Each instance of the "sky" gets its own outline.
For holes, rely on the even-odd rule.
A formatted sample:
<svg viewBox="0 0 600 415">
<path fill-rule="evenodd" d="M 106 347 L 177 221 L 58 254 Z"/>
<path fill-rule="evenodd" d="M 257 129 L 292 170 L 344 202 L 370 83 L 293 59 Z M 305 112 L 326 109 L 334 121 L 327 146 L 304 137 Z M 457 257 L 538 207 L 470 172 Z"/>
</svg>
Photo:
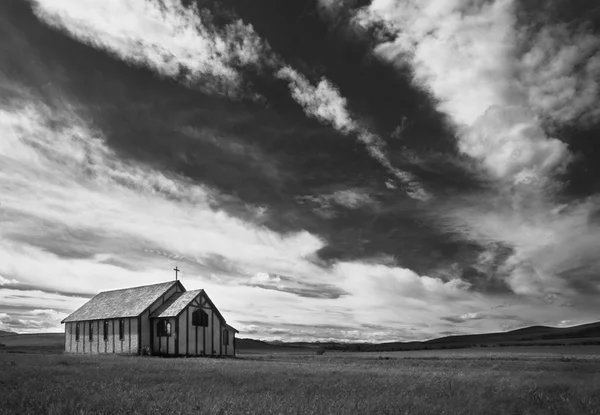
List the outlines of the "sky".
<svg viewBox="0 0 600 415">
<path fill-rule="evenodd" d="M 186 289 L 204 288 L 239 336 L 265 340 L 374 342 L 423 340 L 448 335 L 510 330 L 531 325 L 569 326 L 600 320 L 600 8 L 595 1 L 437 0 L 218 0 L 2 0 L 0 10 L 0 329 L 24 333 L 62 331 L 61 320 L 99 292 L 173 280 L 175 265 Z"/>
</svg>

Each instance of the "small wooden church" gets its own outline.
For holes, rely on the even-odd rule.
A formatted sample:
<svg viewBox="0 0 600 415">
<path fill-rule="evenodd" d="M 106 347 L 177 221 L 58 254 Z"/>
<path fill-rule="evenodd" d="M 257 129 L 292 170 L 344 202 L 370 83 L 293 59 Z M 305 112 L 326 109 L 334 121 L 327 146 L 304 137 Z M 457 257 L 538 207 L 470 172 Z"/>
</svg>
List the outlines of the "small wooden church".
<svg viewBox="0 0 600 415">
<path fill-rule="evenodd" d="M 70 353 L 88 354 L 111 353 L 140 354 L 148 352 L 155 355 L 192 356 L 235 356 L 235 334 L 239 332 L 229 325 L 204 290 L 187 291 L 179 280 L 158 284 L 101 292 L 62 321 L 65 325 L 65 352 Z"/>
</svg>

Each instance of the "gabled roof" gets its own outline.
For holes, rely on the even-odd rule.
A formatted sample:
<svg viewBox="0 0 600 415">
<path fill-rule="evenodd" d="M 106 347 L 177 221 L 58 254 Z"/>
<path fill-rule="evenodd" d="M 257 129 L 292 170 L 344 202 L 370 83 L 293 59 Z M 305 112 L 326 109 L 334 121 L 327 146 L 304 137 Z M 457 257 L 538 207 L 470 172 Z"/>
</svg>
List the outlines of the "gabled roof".
<svg viewBox="0 0 600 415">
<path fill-rule="evenodd" d="M 234 331 L 235 333 L 239 333 L 239 331 L 228 324 L 225 324 L 226 328 L 228 328 L 230 330 Z"/>
<path fill-rule="evenodd" d="M 85 304 L 62 321 L 63 322 L 83 321 L 116 318 L 136 317 L 143 313 L 146 309 L 172 287 L 177 284 L 182 285 L 177 281 L 171 281 L 163 283 L 129 288 L 102 292 L 98 294 Z"/>
<path fill-rule="evenodd" d="M 204 290 L 201 289 L 197 290 L 182 292 L 178 292 L 173 295 L 164 303 L 156 310 L 149 316 L 152 318 L 159 318 L 176 317 Z"/>
</svg>

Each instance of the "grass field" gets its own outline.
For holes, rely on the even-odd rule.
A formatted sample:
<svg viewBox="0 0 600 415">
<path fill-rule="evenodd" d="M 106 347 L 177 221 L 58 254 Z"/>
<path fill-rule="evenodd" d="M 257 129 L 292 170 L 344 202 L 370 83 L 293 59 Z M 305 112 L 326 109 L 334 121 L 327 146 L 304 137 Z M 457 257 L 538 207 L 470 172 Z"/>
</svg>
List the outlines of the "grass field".
<svg viewBox="0 0 600 415">
<path fill-rule="evenodd" d="M 454 350 L 386 353 L 328 353 L 324 355 L 283 353 L 258 354 L 256 350 L 237 359 L 128 357 L 124 356 L 83 356 L 33 353 L 30 343 L 25 353 L 0 352 L 0 414 L 255 414 L 587 414 L 600 414 L 600 346 L 482 350 Z"/>
</svg>

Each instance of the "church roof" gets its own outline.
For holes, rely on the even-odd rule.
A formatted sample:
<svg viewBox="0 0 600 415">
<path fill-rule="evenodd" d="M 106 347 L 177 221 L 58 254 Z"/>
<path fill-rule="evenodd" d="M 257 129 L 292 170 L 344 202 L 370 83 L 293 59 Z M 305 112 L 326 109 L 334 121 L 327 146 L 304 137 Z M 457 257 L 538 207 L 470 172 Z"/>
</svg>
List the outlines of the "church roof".
<svg viewBox="0 0 600 415">
<path fill-rule="evenodd" d="M 156 310 L 151 314 L 151 318 L 155 318 L 177 317 L 198 295 L 202 293 L 202 289 L 190 291 L 182 292 L 178 292 L 173 295 L 164 303 Z"/>
<path fill-rule="evenodd" d="M 166 292 L 175 285 L 179 283 L 178 281 L 171 281 L 163 283 L 129 288 L 110 291 L 105 291 L 98 294 L 85 304 L 63 320 L 62 322 L 84 321 L 93 320 L 117 318 L 136 317 L 143 313 L 146 309 Z"/>
</svg>

